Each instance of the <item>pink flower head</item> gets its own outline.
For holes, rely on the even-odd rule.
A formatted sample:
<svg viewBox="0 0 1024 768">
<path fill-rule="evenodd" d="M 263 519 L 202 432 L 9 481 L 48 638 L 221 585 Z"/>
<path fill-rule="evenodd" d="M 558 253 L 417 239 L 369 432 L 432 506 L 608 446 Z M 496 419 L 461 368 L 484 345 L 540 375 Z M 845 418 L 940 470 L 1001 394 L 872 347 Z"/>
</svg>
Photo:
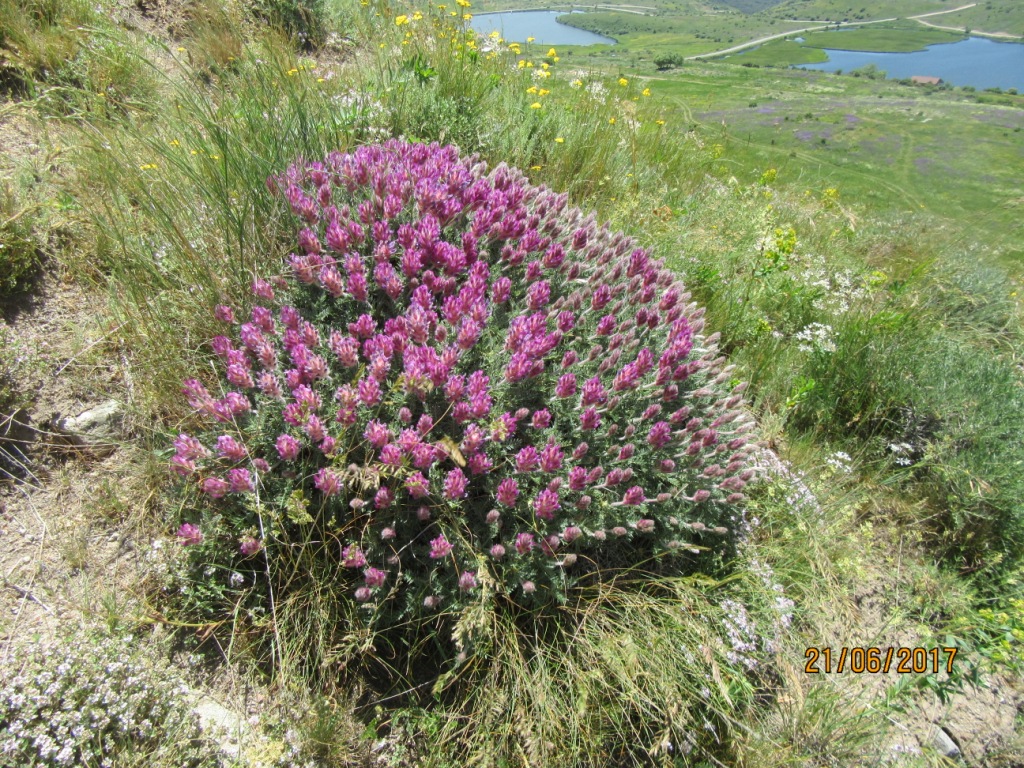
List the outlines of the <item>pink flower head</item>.
<svg viewBox="0 0 1024 768">
<path fill-rule="evenodd" d="M 339 494 L 341 490 L 341 479 L 334 471 L 327 468 L 321 468 L 314 476 L 314 486 L 326 496 L 330 497 Z"/>
<path fill-rule="evenodd" d="M 387 574 L 385 571 L 372 567 L 371 567 L 364 570 L 364 579 L 366 586 L 373 588 L 383 586 L 387 578 Z"/>
<path fill-rule="evenodd" d="M 253 294 L 257 297 L 267 301 L 273 301 L 275 296 L 273 288 L 271 284 L 263 279 L 257 278 L 253 282 L 251 287 Z"/>
<path fill-rule="evenodd" d="M 208 477 L 202 483 L 202 491 L 213 498 L 218 499 L 226 495 L 230 489 L 230 484 L 222 479 L 215 477 Z"/>
<path fill-rule="evenodd" d="M 490 549 L 490 554 L 493 559 L 497 560 L 501 560 L 506 554 L 506 550 L 504 546 L 500 544 L 494 544 Z"/>
<path fill-rule="evenodd" d="M 452 546 L 443 534 L 437 537 L 430 542 L 430 559 L 441 559 L 447 557 L 452 551 Z"/>
<path fill-rule="evenodd" d="M 364 554 L 357 544 L 351 543 L 343 550 L 342 555 L 343 559 L 342 566 L 348 568 L 361 568 L 368 564 Z"/>
<path fill-rule="evenodd" d="M 475 572 L 471 571 L 464 571 L 460 574 L 458 582 L 459 589 L 464 592 L 470 591 L 477 586 L 477 582 Z"/>
<path fill-rule="evenodd" d="M 581 466 L 574 466 L 569 473 L 569 488 L 574 491 L 582 491 L 586 486 L 588 473 L 587 469 Z"/>
<path fill-rule="evenodd" d="M 174 446 L 178 455 L 187 460 L 192 460 L 209 456 L 210 452 L 199 440 L 182 432 L 174 442 Z"/>
<path fill-rule="evenodd" d="M 530 552 L 534 548 L 535 540 L 533 534 L 526 532 L 522 532 L 517 534 L 514 542 L 514 546 L 516 550 L 520 555 L 524 555 Z"/>
<path fill-rule="evenodd" d="M 531 423 L 534 428 L 540 429 L 549 427 L 551 423 L 552 417 L 551 413 L 547 409 L 543 409 L 534 412 Z"/>
<path fill-rule="evenodd" d="M 356 589 L 354 595 L 357 602 L 367 602 L 372 599 L 372 590 L 368 587 L 364 586 Z"/>
<path fill-rule="evenodd" d="M 225 305 L 217 305 L 214 312 L 215 318 L 220 321 L 231 324 L 235 323 L 235 317 L 233 309 L 229 306 Z"/>
<path fill-rule="evenodd" d="M 374 498 L 374 505 L 377 510 L 384 509 L 393 504 L 394 498 L 394 492 L 386 486 L 382 486 L 376 491 Z"/>
<path fill-rule="evenodd" d="M 564 453 L 559 445 L 553 442 L 548 442 L 540 452 L 540 466 L 542 471 L 547 472 L 556 472 L 561 469 L 564 458 Z"/>
<path fill-rule="evenodd" d="M 428 495 L 429 489 L 429 484 L 427 479 L 421 472 L 417 471 L 408 477 L 405 482 L 405 486 L 413 499 L 419 499 Z"/>
<path fill-rule="evenodd" d="M 392 436 L 390 431 L 384 423 L 378 420 L 372 420 L 368 423 L 363 435 L 365 439 L 367 439 L 370 444 L 379 449 L 390 442 Z"/>
<path fill-rule="evenodd" d="M 536 587 L 533 581 L 526 580 L 521 585 L 522 590 L 526 594 L 532 594 L 536 591 Z"/>
<path fill-rule="evenodd" d="M 514 506 L 518 497 L 519 491 L 517 481 L 513 478 L 506 478 L 499 483 L 496 495 L 499 503 L 505 506 Z"/>
<path fill-rule="evenodd" d="M 544 489 L 537 497 L 534 502 L 534 509 L 537 517 L 548 520 L 554 519 L 554 514 L 560 507 L 559 497 L 558 493 L 549 489 Z"/>
<path fill-rule="evenodd" d="M 584 383 L 582 393 L 582 405 L 585 407 L 591 405 L 604 403 L 607 399 L 607 395 L 603 386 L 599 378 L 595 376 Z"/>
<path fill-rule="evenodd" d="M 180 476 L 187 477 L 195 473 L 197 469 L 196 462 L 179 454 L 175 454 L 170 461 L 171 469 Z"/>
<path fill-rule="evenodd" d="M 367 377 L 360 380 L 358 384 L 358 395 L 361 402 L 365 405 L 371 407 L 377 405 L 380 401 L 382 396 L 379 383 L 377 380 L 371 377 Z"/>
<path fill-rule="evenodd" d="M 655 527 L 655 521 L 650 519 L 641 519 L 636 522 L 635 526 L 638 531 L 643 532 L 652 532 Z"/>
<path fill-rule="evenodd" d="M 625 493 L 622 501 L 625 505 L 634 506 L 640 505 L 645 501 L 645 497 L 643 488 L 639 486 L 632 486 Z"/>
<path fill-rule="evenodd" d="M 227 471 L 227 478 L 231 492 L 240 493 L 250 492 L 254 489 L 252 476 L 249 470 L 242 468 L 237 468 Z"/>
<path fill-rule="evenodd" d="M 259 552 L 262 548 L 261 542 L 252 536 L 247 536 L 240 540 L 239 550 L 241 554 L 247 557 L 251 556 Z"/>
<path fill-rule="evenodd" d="M 444 483 L 444 493 L 445 497 L 451 500 L 457 500 L 465 497 L 468 483 L 467 479 L 461 469 L 455 468 L 447 473 Z"/>
<path fill-rule="evenodd" d="M 577 388 L 576 375 L 569 373 L 561 376 L 558 381 L 555 388 L 555 395 L 560 398 L 570 397 L 576 394 Z"/>
<path fill-rule="evenodd" d="M 286 434 L 280 434 L 276 441 L 276 448 L 281 459 L 288 461 L 292 461 L 298 456 L 301 446 L 298 440 L 291 436 Z"/>
<path fill-rule="evenodd" d="M 672 433 L 671 426 L 666 421 L 659 421 L 651 427 L 647 437 L 648 444 L 657 449 L 667 446 L 672 441 Z"/>
<path fill-rule="evenodd" d="M 541 280 L 531 284 L 527 292 L 527 307 L 532 311 L 537 311 L 542 309 L 549 303 L 551 294 L 551 286 L 547 281 Z"/>
<path fill-rule="evenodd" d="M 581 414 L 580 418 L 581 428 L 584 430 L 595 430 L 601 425 L 601 417 L 594 407 L 589 407 Z"/>
<path fill-rule="evenodd" d="M 582 536 L 582 532 L 580 528 L 576 526 L 568 526 L 563 530 L 562 539 L 567 543 L 571 543 Z"/>
<path fill-rule="evenodd" d="M 179 542 L 183 545 L 196 545 L 201 543 L 204 537 L 200 529 L 195 525 L 188 523 L 183 523 L 176 532 Z"/>
<path fill-rule="evenodd" d="M 526 446 L 516 454 L 516 467 L 519 472 L 528 472 L 536 468 L 539 461 L 538 453 L 535 447 L 531 446 Z"/>
</svg>

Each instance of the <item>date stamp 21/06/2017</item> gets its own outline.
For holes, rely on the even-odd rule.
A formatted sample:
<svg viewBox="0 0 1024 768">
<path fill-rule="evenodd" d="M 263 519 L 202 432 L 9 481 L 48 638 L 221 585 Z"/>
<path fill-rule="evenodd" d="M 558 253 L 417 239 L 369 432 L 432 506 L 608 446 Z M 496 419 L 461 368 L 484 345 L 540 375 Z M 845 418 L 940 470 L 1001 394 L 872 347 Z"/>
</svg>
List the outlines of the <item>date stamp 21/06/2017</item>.
<svg viewBox="0 0 1024 768">
<path fill-rule="evenodd" d="M 911 674 L 938 673 L 943 667 L 948 674 L 952 673 L 954 659 L 958 651 L 957 647 L 930 648 L 916 647 L 843 647 L 835 650 L 829 647 L 818 648 L 810 647 L 805 650 L 805 673 L 810 674 L 851 672 L 855 674 L 888 674 L 891 669 L 900 674 Z"/>
</svg>

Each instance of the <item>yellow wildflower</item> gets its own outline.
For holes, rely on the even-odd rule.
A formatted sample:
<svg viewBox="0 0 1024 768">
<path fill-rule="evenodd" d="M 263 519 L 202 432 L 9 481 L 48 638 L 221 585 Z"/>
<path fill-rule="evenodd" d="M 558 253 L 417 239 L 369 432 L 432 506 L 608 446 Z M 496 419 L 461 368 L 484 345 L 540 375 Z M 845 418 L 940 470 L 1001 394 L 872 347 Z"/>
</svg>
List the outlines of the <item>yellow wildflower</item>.
<svg viewBox="0 0 1024 768">
<path fill-rule="evenodd" d="M 144 170 L 157 169 L 158 165 L 154 163 L 147 163 L 140 166 L 140 170 Z"/>
<path fill-rule="evenodd" d="M 628 81 L 626 78 L 622 77 L 623 78 L 619 78 L 618 83 L 620 86 L 624 87 L 628 86 Z"/>
<path fill-rule="evenodd" d="M 458 14 L 456 11 L 452 11 L 448 13 L 451 17 L 455 17 L 459 15 Z"/>
<path fill-rule="evenodd" d="M 530 170 L 537 171 L 541 170 L 543 166 L 541 165 L 535 165 L 530 167 Z"/>
<path fill-rule="evenodd" d="M 470 0 L 456 0 L 456 4 L 461 7 L 466 8 L 467 8 L 471 6 L 471 2 L 468 1 Z"/>
<path fill-rule="evenodd" d="M 583 81 L 580 79 L 576 79 L 572 81 L 571 81 L 570 85 L 574 88 L 579 88 L 583 86 Z"/>
<path fill-rule="evenodd" d="M 546 62 L 542 62 L 541 66 L 543 70 L 547 71 L 550 67 L 550 65 Z"/>
<path fill-rule="evenodd" d="M 537 102 L 535 102 L 530 105 L 531 110 L 532 109 L 539 109 L 542 107 L 541 103 Z"/>
<path fill-rule="evenodd" d="M 286 74 L 290 77 L 293 76 L 297 74 L 299 70 L 294 68 L 289 70 L 288 70 Z"/>
<path fill-rule="evenodd" d="M 662 126 L 666 125 L 664 120 L 658 120 L 656 121 L 655 121 L 657 125 Z"/>
<path fill-rule="evenodd" d="M 562 137 L 557 137 L 553 140 L 557 143 L 560 144 L 564 143 L 565 139 Z"/>
<path fill-rule="evenodd" d="M 412 19 L 414 21 L 418 21 L 423 19 L 423 14 L 419 11 L 415 11 L 413 16 Z"/>
<path fill-rule="evenodd" d="M 532 94 L 539 92 L 536 86 L 532 86 L 528 88 L 526 92 Z"/>
<path fill-rule="evenodd" d="M 472 14 L 467 13 L 462 16 L 463 20 L 468 21 L 472 20 L 473 17 Z"/>
<path fill-rule="evenodd" d="M 500 39 L 500 34 L 498 30 L 494 30 L 487 36 L 491 39 L 496 41 Z"/>
<path fill-rule="evenodd" d="M 527 37 L 526 40 L 527 43 L 531 43 L 535 41 L 535 37 Z"/>
<path fill-rule="evenodd" d="M 526 67 L 526 62 L 524 59 L 520 59 L 517 63 L 517 68 L 522 69 Z"/>
<path fill-rule="evenodd" d="M 650 88 L 645 88 L 642 92 L 643 96 L 647 97 L 651 96 L 651 92 Z"/>
<path fill-rule="evenodd" d="M 559 61 L 560 61 L 560 57 L 556 56 L 552 56 L 552 61 L 556 63 Z"/>
<path fill-rule="evenodd" d="M 613 125 L 616 123 L 616 119 L 615 117 L 611 117 L 610 119 L 609 117 L 609 124 Z"/>
<path fill-rule="evenodd" d="M 550 90 L 541 88 L 538 92 L 538 95 L 543 97 L 544 96 L 548 95 L 550 92 Z"/>
<path fill-rule="evenodd" d="M 409 23 L 408 15 L 400 15 L 395 18 L 395 25 L 400 26 Z"/>
<path fill-rule="evenodd" d="M 509 45 L 509 49 L 513 54 L 518 55 L 521 53 L 521 48 L 518 43 L 513 43 Z"/>
<path fill-rule="evenodd" d="M 556 56 L 556 51 L 554 48 L 550 48 L 546 55 L 549 57 L 553 57 Z"/>
<path fill-rule="evenodd" d="M 443 4 L 440 4 L 436 6 L 440 11 L 444 11 L 447 9 L 447 5 Z"/>
<path fill-rule="evenodd" d="M 168 142 L 172 146 L 180 146 L 180 142 L 177 139 L 173 139 Z"/>
<path fill-rule="evenodd" d="M 178 46 L 176 50 L 179 52 L 186 52 L 186 48 L 182 46 Z"/>
<path fill-rule="evenodd" d="M 540 78 L 547 78 L 551 76 L 551 72 L 546 70 L 537 70 L 536 76 Z"/>
</svg>

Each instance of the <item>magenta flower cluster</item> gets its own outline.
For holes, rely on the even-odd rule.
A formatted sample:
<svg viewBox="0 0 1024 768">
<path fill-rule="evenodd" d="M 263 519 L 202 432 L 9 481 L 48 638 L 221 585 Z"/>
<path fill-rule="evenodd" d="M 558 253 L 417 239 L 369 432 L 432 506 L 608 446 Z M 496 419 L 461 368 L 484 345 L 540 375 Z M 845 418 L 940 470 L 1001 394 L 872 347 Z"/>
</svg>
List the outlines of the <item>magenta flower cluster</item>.
<svg viewBox="0 0 1024 768">
<path fill-rule="evenodd" d="M 354 597 L 364 603 L 404 596 L 407 606 L 429 611 L 478 599 L 482 577 L 518 599 L 549 599 L 580 575 L 633 553 L 638 557 L 676 550 L 728 533 L 721 525 L 753 476 L 741 391 L 703 328 L 702 314 L 673 274 L 621 233 L 612 233 L 567 204 L 566 196 L 533 186 L 504 164 L 492 170 L 449 147 L 392 142 L 293 166 L 267 183 L 297 217 L 300 228 L 284 274 L 252 284 L 256 303 L 247 313 L 223 305 L 215 310 L 226 331 L 210 343 L 226 382 L 211 388 L 194 379 L 184 383 L 185 397 L 211 427 L 202 437 L 178 436 L 171 467 L 220 504 L 255 494 L 280 499 L 301 488 L 321 522 L 346 521 L 338 565 L 350 570 Z M 243 541 L 242 551 L 249 556 L 270 542 Z M 193 542 L 199 534 L 188 529 L 178 535 Z"/>
</svg>

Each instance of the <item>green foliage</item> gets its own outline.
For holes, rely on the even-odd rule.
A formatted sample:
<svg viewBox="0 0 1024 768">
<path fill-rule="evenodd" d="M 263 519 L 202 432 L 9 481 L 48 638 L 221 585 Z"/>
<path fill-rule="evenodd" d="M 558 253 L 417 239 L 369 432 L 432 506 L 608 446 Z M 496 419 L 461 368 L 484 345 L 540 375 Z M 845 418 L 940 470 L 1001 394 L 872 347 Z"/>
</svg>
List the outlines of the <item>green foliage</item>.
<svg viewBox="0 0 1024 768">
<path fill-rule="evenodd" d="M 101 117 L 124 114 L 128 110 L 145 108 L 154 96 L 155 80 L 151 68 L 139 54 L 136 41 L 123 31 L 113 26 L 87 2 L 76 0 L 66 3 L 55 3 L 48 0 L 31 0 L 28 13 L 21 12 L 15 0 L 3 0 L 0 4 L 0 53 L 8 83 L 16 83 L 16 91 L 36 98 L 36 105 L 44 114 Z"/>
<path fill-rule="evenodd" d="M 40 204 L 30 200 L 7 180 L 0 187 L 0 297 L 23 289 L 37 272 L 40 265 L 42 244 L 39 239 L 38 229 Z"/>
<path fill-rule="evenodd" d="M 327 0 L 253 0 L 250 4 L 251 13 L 259 20 L 281 31 L 303 50 L 314 50 L 320 47 L 326 42 L 329 31 Z"/>
<path fill-rule="evenodd" d="M 683 66 L 685 62 L 685 58 L 681 55 L 676 53 L 667 53 L 665 54 L 660 54 L 654 57 L 653 62 L 658 70 L 666 70 Z"/>
</svg>

